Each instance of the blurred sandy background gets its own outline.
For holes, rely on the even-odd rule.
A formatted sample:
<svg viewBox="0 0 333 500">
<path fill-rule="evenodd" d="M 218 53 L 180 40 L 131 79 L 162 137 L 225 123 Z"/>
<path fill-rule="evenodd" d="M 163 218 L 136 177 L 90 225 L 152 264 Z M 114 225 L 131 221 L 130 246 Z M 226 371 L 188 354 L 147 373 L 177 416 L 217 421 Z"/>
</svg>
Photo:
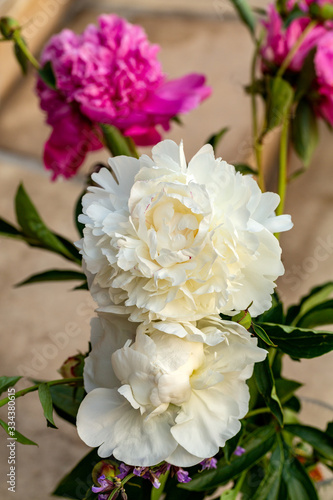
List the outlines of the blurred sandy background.
<svg viewBox="0 0 333 500">
<path fill-rule="evenodd" d="M 24 27 L 25 37 L 36 55 L 49 36 L 65 26 L 79 31 L 103 12 L 116 12 L 135 22 L 143 25 L 151 41 L 162 45 L 160 56 L 165 71 L 173 78 L 195 71 L 205 73 L 214 91 L 210 99 L 184 119 L 185 127 L 174 126 L 168 137 L 178 141 L 183 137 L 188 158 L 197 151 L 209 135 L 228 125 L 231 129 L 220 146 L 218 153 L 231 163 L 245 160 L 250 153 L 250 104 L 242 89 L 249 79 L 249 62 L 252 49 L 250 38 L 238 21 L 227 0 L 109 0 L 76 0 L 3 0 L 0 4 L 0 14 L 16 17 Z M 25 374 L 37 378 L 53 379 L 58 377 L 57 370 L 65 359 L 79 350 L 86 351 L 89 335 L 89 322 L 94 306 L 86 292 L 71 292 L 72 283 L 39 284 L 16 289 L 12 286 L 31 274 L 52 268 L 69 268 L 74 267 L 54 255 L 31 249 L 18 241 L 0 239 L 0 262 L 1 284 L 0 292 L 1 344 L 0 363 L 1 375 Z M 12 56 L 12 46 L 2 43 L 0 51 L 0 215 L 14 223 L 13 200 L 18 184 L 22 181 L 47 224 L 54 230 L 75 241 L 78 237 L 73 224 L 73 204 L 81 190 L 83 175 L 94 161 L 106 160 L 108 154 L 101 152 L 90 156 L 80 175 L 71 181 L 51 183 L 41 163 L 42 147 L 49 133 L 35 96 L 33 71 L 23 80 Z M 333 147 L 332 137 L 322 126 L 321 141 L 309 171 L 290 187 L 287 212 L 292 214 L 295 227 L 282 242 L 286 276 L 280 280 L 279 288 L 287 304 L 293 303 L 313 286 L 333 278 L 333 191 L 332 187 Z M 39 448 L 21 445 L 17 446 L 17 498 L 28 500 L 47 500 L 58 481 L 89 449 L 79 441 L 74 427 L 55 417 L 59 430 L 47 429 L 36 393 L 17 400 L 17 429 L 39 444 Z M 333 405 L 332 355 L 296 363 L 286 360 L 285 376 L 302 381 L 305 385 L 299 392 L 303 399 L 303 422 L 324 427 L 327 421 L 332 420 L 333 414 L 328 405 Z M 7 491 L 6 476 L 8 469 L 7 460 L 6 435 L 0 428 L 0 499 L 15 498 Z M 276 140 L 274 136 L 269 139 L 267 162 L 267 179 L 273 189 L 275 180 Z M 326 487 L 320 492 L 323 500 L 333 498 Z M 0 417 L 6 420 L 6 408 L 1 408 Z M 74 323 L 77 335 L 68 335 Z M 265 0 L 257 0 L 255 6 L 265 5 Z M 28 381 L 20 381 L 21 388 L 29 385 Z M 313 399 L 322 402 L 321 406 L 314 404 Z"/>
</svg>

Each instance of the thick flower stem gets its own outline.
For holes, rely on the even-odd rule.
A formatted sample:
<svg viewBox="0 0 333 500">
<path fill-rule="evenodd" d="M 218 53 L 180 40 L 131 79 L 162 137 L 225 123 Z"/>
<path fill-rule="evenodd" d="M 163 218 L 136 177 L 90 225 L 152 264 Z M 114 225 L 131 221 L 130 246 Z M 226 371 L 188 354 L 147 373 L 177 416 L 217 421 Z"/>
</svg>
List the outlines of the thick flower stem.
<svg viewBox="0 0 333 500">
<path fill-rule="evenodd" d="M 247 415 L 243 418 L 250 418 L 257 415 L 267 413 L 271 413 L 271 411 L 270 409 L 266 407 L 267 408 L 259 408 L 251 411 L 247 413 Z"/>
<path fill-rule="evenodd" d="M 69 384 L 77 382 L 81 382 L 83 381 L 83 377 L 73 377 L 75 378 L 70 378 L 55 380 L 47 382 L 46 383 L 49 387 L 59 385 Z M 20 390 L 14 394 L 13 395 L 16 399 L 28 393 L 33 392 L 38 390 L 40 384 L 36 384 L 36 385 L 28 387 L 28 388 Z M 5 405 L 10 401 L 10 397 L 8 397 L 1 400 L 0 401 L 0 407 L 4 406 Z"/>
<path fill-rule="evenodd" d="M 278 186 L 278 193 L 280 197 L 280 202 L 278 207 L 276 211 L 277 215 L 283 214 L 285 202 L 287 182 L 288 145 L 289 123 L 289 113 L 287 113 L 285 118 L 283 122 L 281 134 L 280 145 L 279 175 Z M 277 238 L 279 237 L 279 234 L 276 234 Z"/>
</svg>

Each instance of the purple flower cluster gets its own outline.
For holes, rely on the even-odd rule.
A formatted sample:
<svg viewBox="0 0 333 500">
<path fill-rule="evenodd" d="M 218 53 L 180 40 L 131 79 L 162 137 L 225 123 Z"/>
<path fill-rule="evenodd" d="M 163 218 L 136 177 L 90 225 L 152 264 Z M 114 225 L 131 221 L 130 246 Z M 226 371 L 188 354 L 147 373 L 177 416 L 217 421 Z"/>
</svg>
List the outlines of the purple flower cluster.
<svg viewBox="0 0 333 500">
<path fill-rule="evenodd" d="M 140 26 L 134 25 L 115 15 L 101 15 L 98 20 L 98 26 L 89 25 L 82 34 L 78 35 L 67 29 L 52 37 L 44 49 L 41 58 L 42 67 L 50 61 L 56 80 L 56 89 L 49 88 L 39 77 L 37 84 L 37 91 L 42 109 L 47 112 L 47 123 L 54 128 L 45 146 L 44 159 L 45 167 L 53 171 L 53 179 L 60 175 L 68 178 L 74 175 L 88 152 L 103 148 L 99 123 L 113 125 L 120 129 L 124 135 L 132 137 L 137 145 L 153 145 L 160 141 L 161 137 L 158 126 L 168 131 L 170 124 L 170 120 L 179 113 L 186 113 L 199 105 L 201 101 L 210 95 L 211 89 L 205 85 L 205 76 L 198 74 L 190 74 L 178 79 L 168 81 L 157 58 L 160 46 L 150 44 L 144 31 Z"/>
</svg>

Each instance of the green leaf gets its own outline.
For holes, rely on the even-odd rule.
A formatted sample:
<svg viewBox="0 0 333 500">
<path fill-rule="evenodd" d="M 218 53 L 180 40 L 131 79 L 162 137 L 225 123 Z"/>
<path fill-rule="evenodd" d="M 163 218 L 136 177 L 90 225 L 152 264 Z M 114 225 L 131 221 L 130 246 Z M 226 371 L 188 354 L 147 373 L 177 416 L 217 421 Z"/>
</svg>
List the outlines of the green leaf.
<svg viewBox="0 0 333 500">
<path fill-rule="evenodd" d="M 86 280 L 85 282 L 80 285 L 77 286 L 73 288 L 74 292 L 76 290 L 89 290 L 88 284 Z"/>
<path fill-rule="evenodd" d="M 138 157 L 135 149 L 129 139 L 124 136 L 117 128 L 111 125 L 104 124 L 100 124 L 103 134 L 106 145 L 110 151 L 113 156 L 125 155 L 131 157 Z"/>
<path fill-rule="evenodd" d="M 79 407 L 85 395 L 85 390 L 81 387 L 75 387 L 68 385 L 60 385 L 58 386 L 51 386 L 50 391 L 52 399 L 54 409 L 59 416 L 64 419 L 68 421 L 74 425 L 76 424 L 76 418 Z"/>
<path fill-rule="evenodd" d="M 296 325 L 301 317 L 306 313 L 313 308 L 326 300 L 333 292 L 333 282 L 331 281 L 326 283 L 319 286 L 314 287 L 307 295 L 302 298 L 299 304 L 291 306 L 288 310 L 286 320 L 286 324 L 291 325 Z"/>
<path fill-rule="evenodd" d="M 328 325 L 333 324 L 333 299 L 330 299 L 315 306 L 304 314 L 300 316 L 297 322 L 297 326 L 305 328 L 311 328 L 323 325 Z"/>
<path fill-rule="evenodd" d="M 327 434 L 332 438 L 333 438 L 333 421 L 327 424 L 326 433 Z"/>
<path fill-rule="evenodd" d="M 57 428 L 54 422 L 53 417 L 53 407 L 52 398 L 49 386 L 45 383 L 41 383 L 38 388 L 38 392 L 40 401 L 44 412 L 44 415 L 47 421 L 48 425 L 49 426 L 53 428 Z"/>
<path fill-rule="evenodd" d="M 180 485 L 180 488 L 186 489 L 192 491 L 204 491 L 213 489 L 235 478 L 245 470 L 252 466 L 270 451 L 275 442 L 276 438 L 274 427 L 263 427 L 257 429 L 252 433 L 247 441 L 243 445 L 246 451 L 242 456 L 234 458 L 230 464 L 226 464 L 224 460 L 219 461 L 217 469 L 198 474 L 189 483 Z"/>
<path fill-rule="evenodd" d="M 284 483 L 287 489 L 288 495 L 287 499 L 319 500 L 316 490 L 311 480 L 303 467 L 297 458 L 293 457 L 289 449 L 285 443 L 283 443 L 284 447 L 284 462 L 282 475 Z"/>
<path fill-rule="evenodd" d="M 26 75 L 28 70 L 28 60 L 25 54 L 22 50 L 19 44 L 15 42 L 14 45 L 14 52 L 16 59 L 17 60 L 22 71 L 23 75 Z M 21 36 L 21 40 L 22 44 L 26 45 L 26 43 L 22 37 Z"/>
<path fill-rule="evenodd" d="M 295 391 L 299 389 L 303 384 L 293 380 L 282 378 L 277 378 L 276 380 L 275 378 L 276 391 L 279 398 L 281 402 L 281 404 L 283 404 L 289 400 L 293 395 Z"/>
<path fill-rule="evenodd" d="M 283 306 L 276 292 L 272 295 L 272 305 L 269 310 L 268 310 L 262 314 L 255 320 L 260 323 L 266 322 L 269 323 L 273 323 L 284 324 L 284 321 Z"/>
<path fill-rule="evenodd" d="M 265 475 L 263 480 L 260 484 L 252 499 L 253 500 L 279 500 L 279 495 L 282 476 L 283 464 L 283 450 L 278 442 L 273 452 L 270 460 L 269 465 L 265 472 Z"/>
<path fill-rule="evenodd" d="M 60 238 L 49 230 L 40 217 L 37 211 L 25 190 L 22 184 L 21 184 L 18 189 L 15 200 L 17 220 L 21 227 L 24 234 L 27 238 L 28 243 L 33 245 L 42 247 L 62 255 L 71 260 L 73 260 L 73 256 L 68 249 L 60 239 Z"/>
<path fill-rule="evenodd" d="M 295 101 L 299 101 L 301 98 L 306 97 L 311 88 L 313 83 L 316 78 L 316 72 L 315 68 L 314 59 L 316 51 L 316 48 L 313 48 L 308 54 L 305 59 L 298 77 L 296 85 L 295 97 Z M 300 11 L 302 16 L 304 16 L 304 12 Z"/>
<path fill-rule="evenodd" d="M 235 8 L 240 18 L 247 27 L 252 35 L 254 35 L 255 30 L 256 22 L 255 18 L 250 6 L 249 5 L 246 0 L 231 0 L 231 1 Z"/>
<path fill-rule="evenodd" d="M 5 376 L 1 376 L 0 379 L 0 395 L 4 392 L 10 387 L 11 387 L 15 386 L 18 381 L 23 377 L 21 376 L 15 376 L 9 377 Z"/>
<path fill-rule="evenodd" d="M 328 434 L 316 428 L 310 426 L 294 424 L 289 424 L 285 426 L 284 430 L 300 438 L 308 443 L 324 457 L 330 460 L 333 460 L 333 438 Z"/>
<path fill-rule="evenodd" d="M 269 93 L 267 102 L 266 115 L 267 125 L 266 132 L 270 131 L 281 124 L 284 120 L 289 112 L 291 105 L 293 101 L 294 93 L 293 89 L 289 83 L 285 80 L 280 77 L 276 77 L 270 80 L 269 87 Z"/>
<path fill-rule="evenodd" d="M 283 325 L 264 323 L 261 325 L 265 330 L 273 342 L 275 342 L 282 351 L 295 359 L 304 358 L 311 359 L 322 355 L 329 352 L 333 349 L 333 333 L 328 331 L 319 331 Z"/>
<path fill-rule="evenodd" d="M 12 225 L 6 221 L 4 219 L 0 218 L 0 236 L 9 237 L 11 238 L 24 239 L 24 237 L 21 232 Z"/>
<path fill-rule="evenodd" d="M 238 491 L 234 489 L 230 490 L 228 490 L 222 493 L 220 500 L 236 500 L 237 494 L 238 496 Z"/>
<path fill-rule="evenodd" d="M 244 430 L 243 426 L 238 433 L 233 437 L 231 439 L 227 440 L 223 449 L 224 454 L 226 462 L 230 462 L 231 458 L 239 443 L 244 431 Z"/>
<path fill-rule="evenodd" d="M 243 163 L 239 163 L 234 165 L 236 171 L 241 173 L 243 175 L 258 175 L 258 171 L 248 165 Z"/>
<path fill-rule="evenodd" d="M 271 340 L 265 331 L 262 327 L 253 323 L 252 324 L 252 328 L 256 335 L 267 344 L 270 346 L 275 347 L 277 346 L 271 341 Z"/>
<path fill-rule="evenodd" d="M 255 363 L 254 368 L 254 373 L 257 386 L 260 393 L 263 397 L 266 404 L 276 418 L 280 425 L 283 426 L 283 416 L 282 407 L 279 399 L 276 392 L 275 382 L 273 376 L 271 369 L 269 364 L 267 356 L 266 359 L 259 363 Z"/>
<path fill-rule="evenodd" d="M 296 396 L 292 396 L 291 398 L 287 400 L 284 404 L 285 407 L 296 413 L 299 413 L 301 409 L 301 404 L 300 400 Z"/>
<path fill-rule="evenodd" d="M 49 87 L 54 90 L 56 90 L 56 78 L 53 69 L 51 61 L 47 61 L 45 65 L 38 71 L 38 73 L 40 77 L 44 82 Z"/>
<path fill-rule="evenodd" d="M 169 476 L 169 472 L 168 470 L 165 474 L 161 475 L 159 479 L 160 481 L 160 487 L 158 488 L 153 487 L 151 490 L 151 493 L 150 500 L 160 500 L 161 496 L 163 495 L 164 487 Z"/>
<path fill-rule="evenodd" d="M 20 443 L 26 445 L 33 445 L 38 446 L 37 443 L 36 443 L 24 436 L 16 430 L 14 431 L 10 431 L 6 422 L 5 422 L 0 419 L 0 425 L 2 426 L 9 436 L 16 440 Z"/>
<path fill-rule="evenodd" d="M 302 99 L 297 106 L 295 116 L 292 121 L 292 143 L 297 154 L 304 164 L 306 166 L 308 166 L 318 143 L 319 137 L 317 121 L 317 118 L 313 108 L 305 99 Z"/>
<path fill-rule="evenodd" d="M 98 456 L 96 448 L 87 454 L 59 483 L 52 494 L 56 496 L 77 500 L 83 500 L 85 497 L 87 492 L 93 484 L 91 474 L 93 467 L 102 459 Z"/>
<path fill-rule="evenodd" d="M 209 137 L 208 141 L 207 139 L 207 144 L 210 144 L 213 148 L 215 151 L 224 135 L 229 131 L 229 127 L 224 127 L 218 132 Z"/>
<path fill-rule="evenodd" d="M 33 275 L 21 282 L 16 284 L 15 286 L 18 287 L 25 285 L 36 283 L 52 281 L 84 280 L 86 280 L 85 274 L 76 271 L 68 270 L 61 270 L 56 269 Z"/>
</svg>

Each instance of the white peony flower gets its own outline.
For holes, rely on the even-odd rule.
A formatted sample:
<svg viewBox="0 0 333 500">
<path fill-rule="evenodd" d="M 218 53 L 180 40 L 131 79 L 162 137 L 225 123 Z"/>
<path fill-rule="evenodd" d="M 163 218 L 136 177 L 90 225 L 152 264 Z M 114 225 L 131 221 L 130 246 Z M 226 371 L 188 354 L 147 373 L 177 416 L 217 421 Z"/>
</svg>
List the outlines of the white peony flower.
<svg viewBox="0 0 333 500">
<path fill-rule="evenodd" d="M 144 155 L 139 159 L 120 157 L 109 160 L 117 179 L 105 168 L 91 177 L 101 187 L 90 187 L 83 199 L 83 214 L 79 220 L 85 224 L 84 237 L 79 244 L 87 269 L 94 277 L 91 290 L 101 311 L 129 313 L 131 321 L 146 321 L 170 319 L 178 321 L 193 321 L 211 314 L 232 314 L 249 307 L 253 317 L 269 309 L 276 278 L 284 273 L 279 243 L 273 233 L 287 230 L 293 227 L 289 215 L 275 216 L 274 211 L 279 202 L 279 195 L 272 193 L 262 193 L 253 178 L 236 173 L 234 167 L 215 157 L 211 146 L 206 145 L 195 155 L 187 166 L 182 147 L 169 140 L 160 143 L 152 149 L 153 160 Z"/>
<path fill-rule="evenodd" d="M 98 453 L 102 458 L 113 454 L 115 458 L 130 465 L 141 466 L 155 465 L 164 460 L 174 465 L 185 467 L 197 464 L 204 459 L 215 455 L 226 440 L 234 436 L 240 429 L 240 420 L 248 412 L 249 391 L 245 381 L 251 376 L 254 362 L 264 361 L 267 351 L 257 347 L 257 341 L 239 324 L 219 321 L 215 318 L 203 319 L 203 328 L 219 331 L 220 341 L 213 347 L 199 341 L 191 341 L 191 335 L 183 337 L 181 325 L 177 334 L 177 324 L 174 324 L 174 334 L 164 333 L 149 325 L 149 336 L 139 329 L 132 343 L 135 325 L 119 315 L 108 315 L 92 322 L 92 350 L 85 364 L 84 377 L 85 387 L 88 393 L 78 410 L 77 425 L 79 436 L 88 446 L 99 447 Z"/>
</svg>

